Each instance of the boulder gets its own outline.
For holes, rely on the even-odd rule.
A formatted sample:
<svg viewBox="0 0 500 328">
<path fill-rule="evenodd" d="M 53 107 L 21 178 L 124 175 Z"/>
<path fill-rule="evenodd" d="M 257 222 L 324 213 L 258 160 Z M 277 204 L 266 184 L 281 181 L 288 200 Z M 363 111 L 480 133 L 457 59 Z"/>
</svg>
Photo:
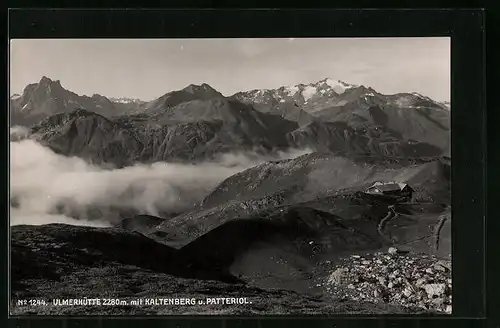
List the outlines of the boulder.
<svg viewBox="0 0 500 328">
<path fill-rule="evenodd" d="M 398 253 L 398 252 L 397 248 L 393 247 L 389 247 L 388 252 L 389 254 L 394 255 Z"/>
<path fill-rule="evenodd" d="M 439 284 L 428 284 L 424 286 L 424 290 L 426 291 L 427 295 L 429 298 L 433 298 L 433 296 L 437 296 L 440 297 L 445 294 L 446 286 L 447 285 L 443 284 L 437 283 Z"/>
<path fill-rule="evenodd" d="M 346 275 L 348 271 L 346 268 L 339 268 L 336 270 L 329 276 L 328 281 L 330 283 L 336 285 L 340 285 L 344 282 Z"/>
</svg>

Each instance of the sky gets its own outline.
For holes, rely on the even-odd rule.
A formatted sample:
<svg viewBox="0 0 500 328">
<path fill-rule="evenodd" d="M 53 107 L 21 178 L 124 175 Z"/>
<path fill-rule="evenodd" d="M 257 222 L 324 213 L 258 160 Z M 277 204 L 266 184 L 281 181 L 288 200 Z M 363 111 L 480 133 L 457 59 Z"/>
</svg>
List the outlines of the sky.
<svg viewBox="0 0 500 328">
<path fill-rule="evenodd" d="M 152 100 L 170 91 L 182 89 L 190 84 L 207 83 L 226 96 L 242 91 L 257 89 L 271 89 L 289 85 L 306 84 L 328 78 L 371 87 L 382 94 L 391 94 L 401 92 L 418 92 L 439 101 L 450 101 L 450 63 L 451 57 L 449 37 L 427 38 L 309 38 L 253 39 L 10 39 L 10 93 L 21 93 L 26 85 L 38 82 L 43 75 L 60 82 L 63 87 L 81 95 L 100 94 L 109 97 L 125 97 Z"/>
</svg>

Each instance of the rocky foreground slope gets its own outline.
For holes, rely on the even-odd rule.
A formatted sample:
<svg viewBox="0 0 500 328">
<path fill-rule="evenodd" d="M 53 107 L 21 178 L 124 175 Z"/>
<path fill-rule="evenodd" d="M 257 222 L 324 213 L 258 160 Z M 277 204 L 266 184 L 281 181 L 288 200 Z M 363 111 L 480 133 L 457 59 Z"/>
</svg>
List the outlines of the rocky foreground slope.
<svg viewBox="0 0 500 328">
<path fill-rule="evenodd" d="M 403 254 L 390 251 L 368 253 L 356 251 L 343 252 L 336 246 L 335 256 L 326 256 L 320 241 L 311 232 L 303 234 L 301 229 L 295 232 L 275 226 L 265 235 L 259 234 L 264 230 L 248 229 L 222 243 L 216 233 L 183 248 L 174 249 L 136 233 L 114 228 L 96 228 L 51 224 L 42 226 L 15 226 L 11 228 L 11 278 L 11 314 L 78 315 L 134 315 L 159 314 L 260 315 L 278 314 L 291 315 L 349 313 L 347 314 L 444 313 L 450 312 L 451 294 L 449 262 L 411 251 Z M 55 301 L 75 302 L 85 296 L 89 299 L 113 299 L 116 305 L 54 305 Z M 184 299 L 182 304 L 161 304 L 153 299 Z M 17 304 L 22 299 L 37 300 L 37 305 Z M 231 304 L 213 301 L 217 298 L 240 300 Z M 137 299 L 143 299 L 143 304 L 133 304 Z M 247 239 L 243 244 L 233 241 Z M 350 249 L 356 248 L 355 244 L 350 243 Z"/>
<path fill-rule="evenodd" d="M 403 254 L 392 246 L 387 253 L 378 252 L 362 256 L 354 255 L 344 258 L 336 265 L 334 270 L 324 283 L 328 292 L 334 296 L 355 301 L 367 301 L 378 304 L 395 304 L 410 307 L 416 307 L 426 310 L 448 313 L 452 313 L 452 290 L 451 261 L 447 259 L 439 259 L 435 256 L 408 252 Z"/>
<path fill-rule="evenodd" d="M 136 233 L 131 233 L 120 229 L 80 227 L 56 224 L 41 226 L 16 226 L 11 228 L 12 253 L 11 280 L 11 315 L 41 314 L 46 315 L 162 315 L 174 314 L 189 315 L 195 314 L 216 315 L 294 315 L 347 313 L 356 314 L 411 313 L 418 310 L 390 304 L 382 304 L 333 298 L 323 295 L 309 295 L 288 290 L 263 289 L 236 278 L 224 277 L 212 270 L 194 272 L 189 266 L 197 263 L 187 252 L 176 251 Z M 54 299 L 73 303 L 84 297 L 91 299 L 112 299 L 119 305 L 54 305 Z M 183 298 L 183 305 L 161 304 L 145 300 Z M 244 304 L 225 304 L 207 301 L 218 298 L 244 299 Z M 38 300 L 36 305 L 18 305 L 17 301 L 25 299 Z M 143 298 L 144 303 L 135 306 L 132 301 Z M 205 304 L 184 302 L 203 300 Z"/>
</svg>

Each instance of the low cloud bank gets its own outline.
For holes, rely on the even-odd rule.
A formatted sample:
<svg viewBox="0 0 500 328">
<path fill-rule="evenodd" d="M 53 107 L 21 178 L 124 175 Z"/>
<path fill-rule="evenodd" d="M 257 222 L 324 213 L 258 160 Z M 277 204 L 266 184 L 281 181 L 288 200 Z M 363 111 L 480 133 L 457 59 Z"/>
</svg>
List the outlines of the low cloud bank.
<svg viewBox="0 0 500 328">
<path fill-rule="evenodd" d="M 29 128 L 22 126 L 17 125 L 10 128 L 10 141 L 19 141 L 25 139 L 29 136 L 30 130 Z"/>
<path fill-rule="evenodd" d="M 62 223 L 101 226 L 116 222 L 124 213 L 153 215 L 160 216 L 164 213 L 174 213 L 186 210 L 197 204 L 214 188 L 223 180 L 234 174 L 263 162 L 273 160 L 292 158 L 311 152 L 307 150 L 292 150 L 273 156 L 264 157 L 249 153 L 223 154 L 217 160 L 199 164 L 184 164 L 159 162 L 149 165 L 138 164 L 130 167 L 109 170 L 90 164 L 79 158 L 62 156 L 32 140 L 28 139 L 10 143 L 11 154 L 10 161 L 11 225 L 28 224 Z"/>
</svg>

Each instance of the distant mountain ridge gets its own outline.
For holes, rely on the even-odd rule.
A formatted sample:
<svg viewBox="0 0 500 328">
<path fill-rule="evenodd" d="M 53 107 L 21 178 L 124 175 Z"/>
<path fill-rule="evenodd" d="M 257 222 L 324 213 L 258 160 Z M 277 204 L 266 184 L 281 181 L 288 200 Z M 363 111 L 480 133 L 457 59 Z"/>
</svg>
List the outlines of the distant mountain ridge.
<svg viewBox="0 0 500 328">
<path fill-rule="evenodd" d="M 119 99 L 110 98 L 97 94 L 95 94 L 90 97 L 85 95 L 79 95 L 64 88 L 59 80 L 52 80 L 44 75 L 39 82 L 31 84 L 25 87 L 22 95 L 13 95 L 10 99 L 11 126 L 16 125 L 22 125 L 29 126 L 35 124 L 52 115 L 60 113 L 68 113 L 79 109 L 83 109 L 95 112 L 108 117 L 114 116 L 125 113 L 138 107 L 144 103 L 139 100 L 127 101 L 123 98 Z"/>
<path fill-rule="evenodd" d="M 234 106 L 238 105 L 224 99 L 222 108 L 213 108 L 220 117 L 210 120 L 196 120 L 180 118 L 177 122 L 163 125 L 148 121 L 148 117 L 136 116 L 122 116 L 110 118 L 85 110 L 81 110 L 53 115 L 32 127 L 32 138 L 48 146 L 57 153 L 72 156 L 78 156 L 96 164 L 111 163 L 121 167 L 140 162 L 175 161 L 197 161 L 206 159 L 221 153 L 243 151 L 252 151 L 266 153 L 279 150 L 283 151 L 290 148 L 285 134 L 297 128 L 297 124 L 272 115 L 261 113 L 251 108 L 243 110 Z"/>
<path fill-rule="evenodd" d="M 341 81 L 327 78 L 316 82 L 272 89 L 253 90 L 234 94 L 231 98 L 253 105 L 257 110 L 280 116 L 299 123 L 303 128 L 314 122 L 313 126 L 317 126 L 319 122 L 344 122 L 354 129 L 363 131 L 372 130 L 371 134 L 376 134 L 383 130 L 398 138 L 412 142 L 416 141 L 435 145 L 445 154 L 449 154 L 450 144 L 450 112 L 449 103 L 442 103 L 416 92 L 387 95 L 382 94 L 369 87 L 351 84 Z"/>
<path fill-rule="evenodd" d="M 395 103 L 395 102 L 405 106 L 414 107 L 424 106 L 428 107 L 443 108 L 442 104 L 431 99 L 416 92 L 406 93 L 400 93 L 392 95 L 384 95 L 375 91 L 373 88 L 360 85 L 350 84 L 343 81 L 326 78 L 319 81 L 307 84 L 301 84 L 290 86 L 285 86 L 275 89 L 256 89 L 248 91 L 238 92 L 230 97 L 249 103 L 255 103 L 257 109 L 262 109 L 292 102 L 302 108 L 307 112 L 313 113 L 325 108 L 343 106 L 350 102 L 361 99 L 367 101 L 371 97 L 379 98 L 379 101 Z"/>
<path fill-rule="evenodd" d="M 28 85 L 20 97 L 11 98 L 11 125 L 32 125 L 37 139 L 49 144 L 59 152 L 74 155 L 82 154 L 96 162 L 107 161 L 124 164 L 135 160 L 144 161 L 173 159 L 194 159 L 222 152 L 243 149 L 259 149 L 263 151 L 272 151 L 289 147 L 306 147 L 315 151 L 328 151 L 347 154 L 405 157 L 411 157 L 448 155 L 450 146 L 450 111 L 446 106 L 418 93 L 403 93 L 392 95 L 383 95 L 370 88 L 330 79 L 326 79 L 306 85 L 302 84 L 271 90 L 255 90 L 226 97 L 207 84 L 196 85 L 192 84 L 180 90 L 169 92 L 149 102 L 126 98 L 108 98 L 96 94 L 91 97 L 78 95 L 63 88 L 59 82 L 43 77 L 39 83 Z M 127 159 L 123 161 L 118 158 L 121 152 L 127 152 Z M 73 140 L 70 147 L 65 140 Z"/>
<path fill-rule="evenodd" d="M 207 84 L 204 83 L 200 85 L 194 85 L 192 84 L 181 90 L 169 92 L 158 98 L 146 104 L 144 108 L 144 112 L 149 114 L 162 112 L 178 105 L 195 100 L 204 100 L 219 99 L 226 98 L 220 93 Z"/>
</svg>

